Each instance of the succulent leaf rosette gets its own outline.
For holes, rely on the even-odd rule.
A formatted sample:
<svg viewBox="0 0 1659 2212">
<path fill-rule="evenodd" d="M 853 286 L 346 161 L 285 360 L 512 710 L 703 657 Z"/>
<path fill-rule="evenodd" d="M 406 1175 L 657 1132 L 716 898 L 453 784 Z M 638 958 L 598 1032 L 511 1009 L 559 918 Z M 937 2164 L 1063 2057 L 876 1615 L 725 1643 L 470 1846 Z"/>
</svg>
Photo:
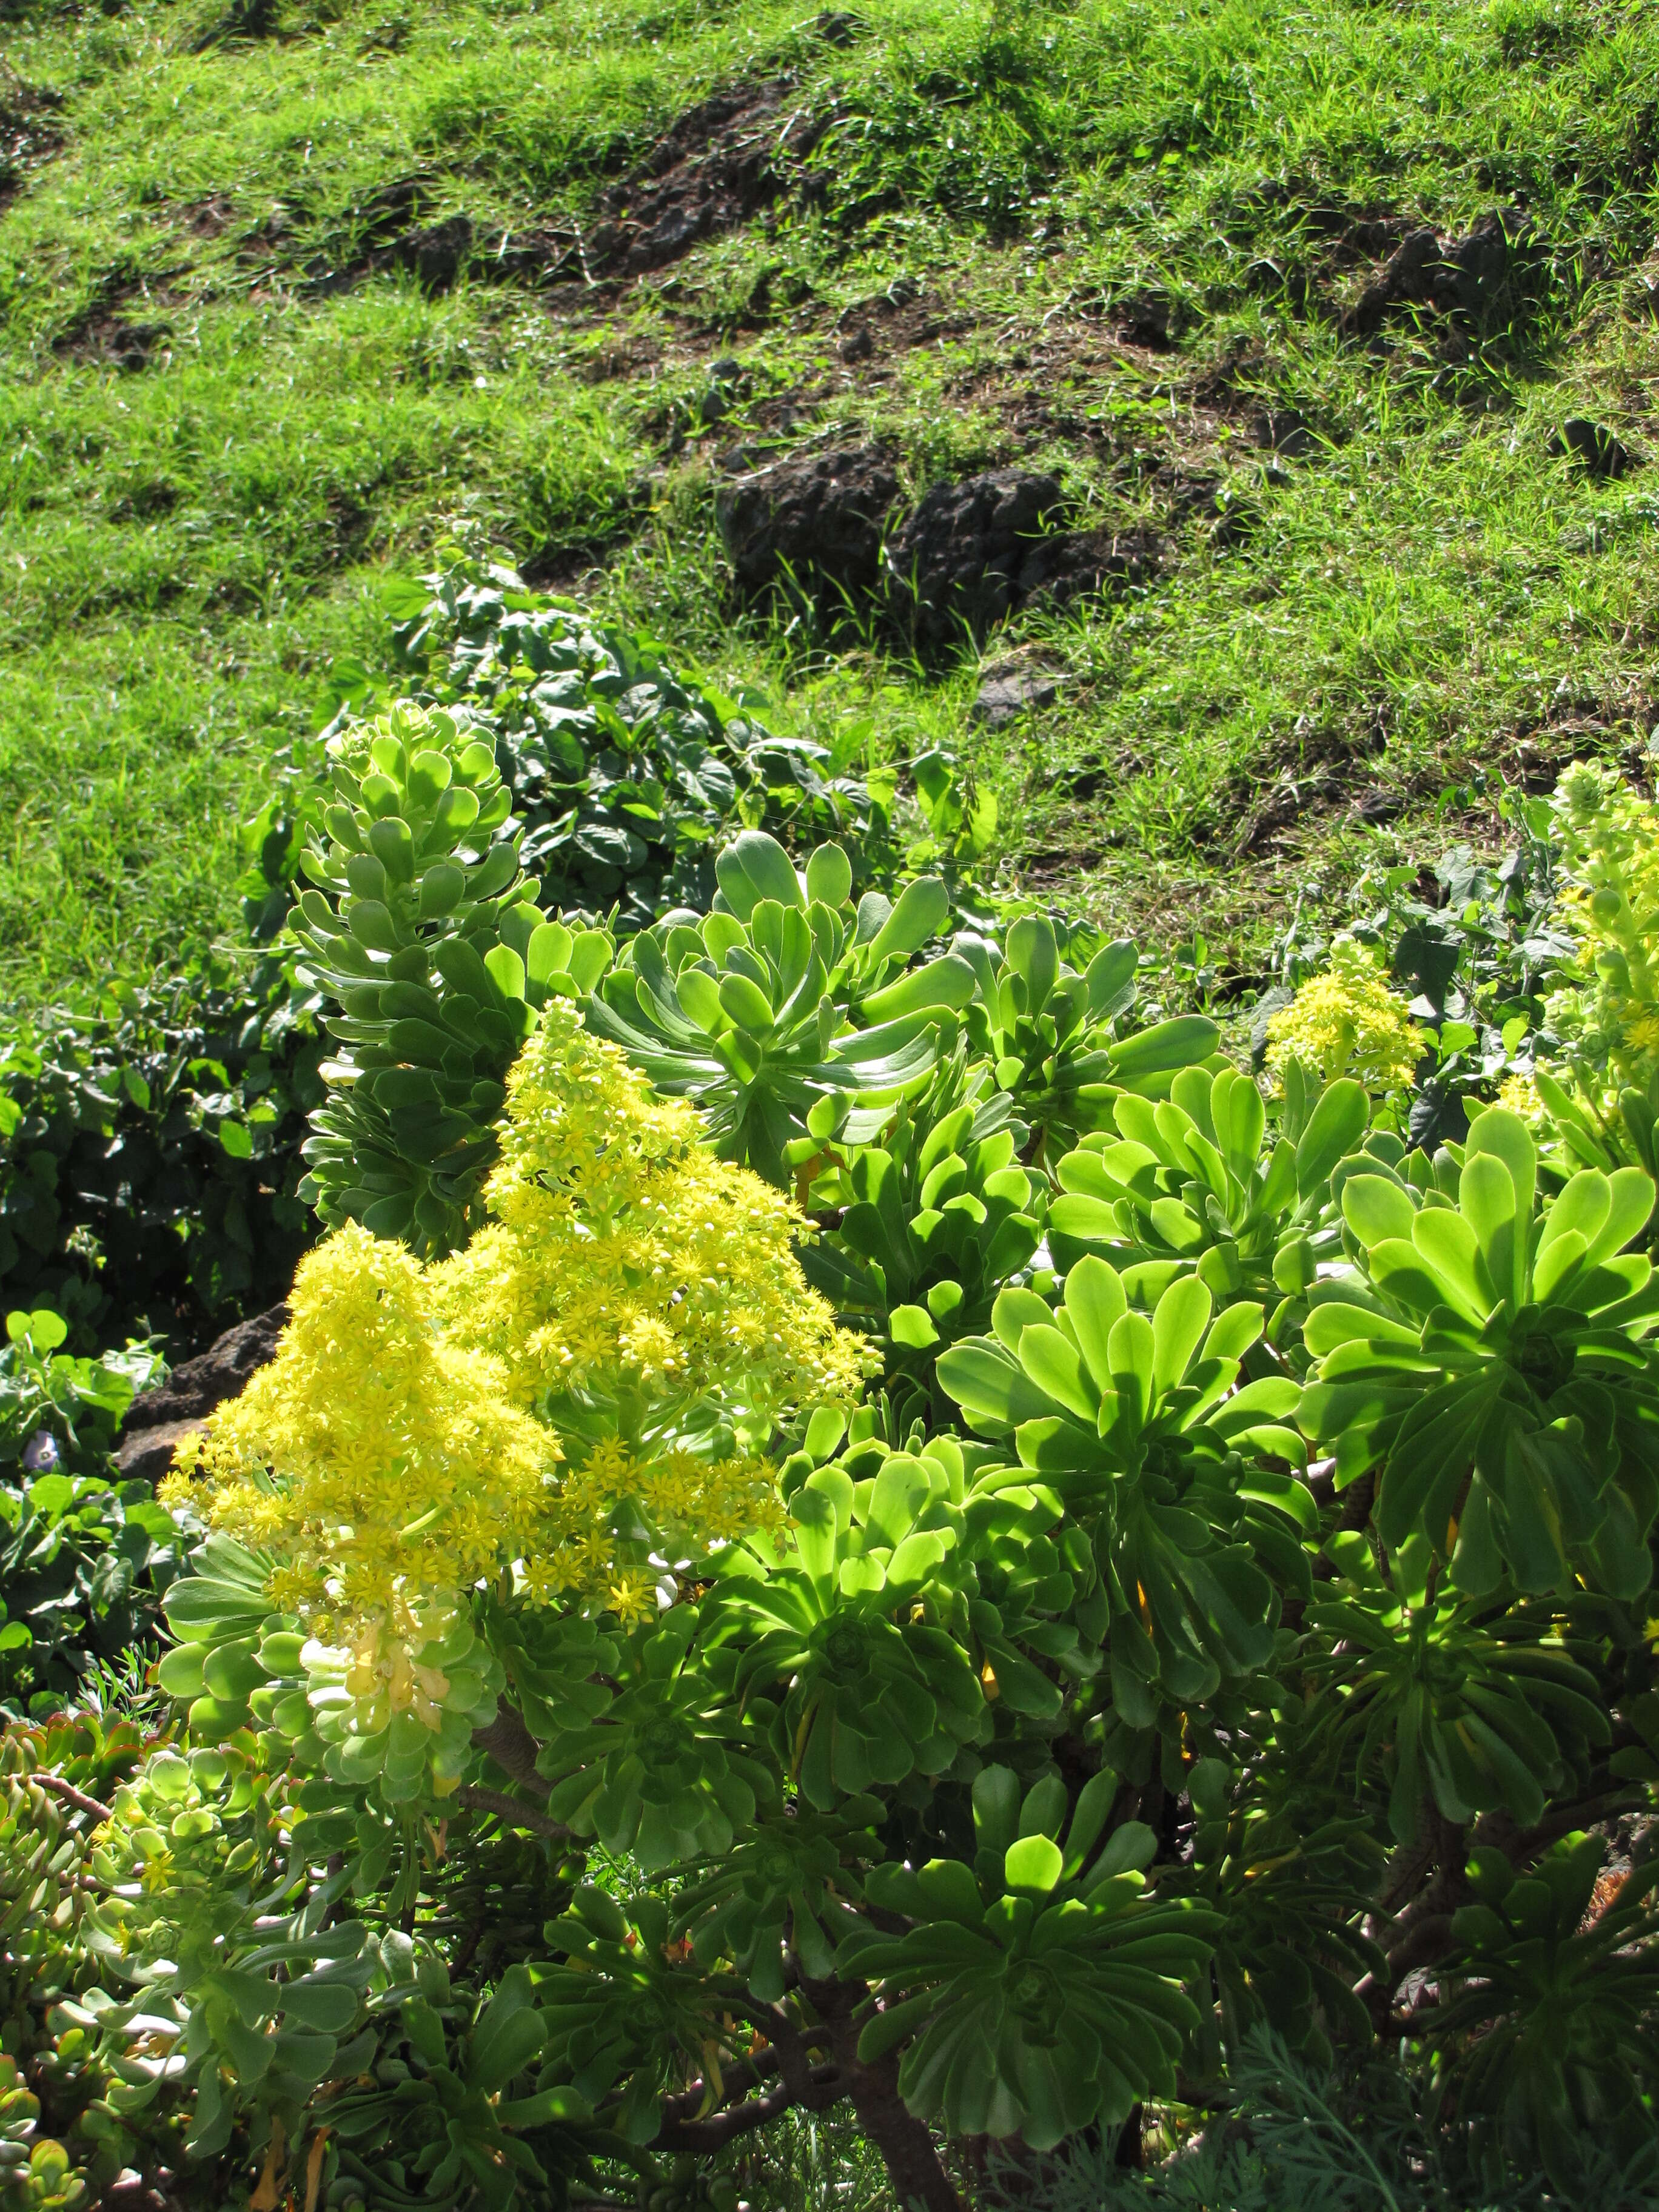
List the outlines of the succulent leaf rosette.
<svg viewBox="0 0 1659 2212">
<path fill-rule="evenodd" d="M 902 2046 L 898 2085 L 911 2109 L 957 2133 L 1021 2136 L 1038 2151 L 1094 2123 L 1117 2123 L 1146 2095 L 1175 2093 L 1175 2068 L 1199 2015 L 1181 1985 L 1200 1972 L 1220 1923 L 1206 1907 L 1150 1893 L 1141 1872 L 1156 1844 L 1144 1826 L 1123 1824 L 1101 1842 L 1119 1778 L 1106 1770 L 1084 1786 L 1066 1826 L 1067 1793 L 1055 1777 L 1039 1781 L 1022 1797 L 1013 1772 L 995 1765 L 982 1769 L 972 1792 L 979 1861 L 1001 1862 L 986 1876 L 957 1860 L 934 1860 L 917 1868 L 889 1861 L 866 1879 L 870 1901 L 910 1923 L 899 1936 L 866 1929 L 842 1943 L 840 1965 L 872 1984 L 881 2003 L 865 2026 L 859 2050 L 867 2059 Z"/>
<path fill-rule="evenodd" d="M 1580 1170 L 1547 1209 L 1540 1209 L 1534 1139 L 1518 1115 L 1495 1108 L 1480 1115 L 1461 1157 L 1447 1147 L 1431 1165 L 1417 1154 L 1414 1179 L 1356 1160 L 1341 1182 L 1340 1204 L 1351 1241 L 1352 1267 L 1317 1287 L 1304 1331 L 1317 1370 L 1298 1415 L 1310 1437 L 1333 1449 L 1339 1482 L 1378 1470 L 1377 1534 L 1393 1549 L 1419 1532 L 1468 1595 L 1490 1595 L 1506 1573 L 1523 1592 L 1553 1592 L 1580 1574 L 1622 1600 L 1638 1596 L 1652 1574 L 1645 1539 L 1659 1497 L 1659 1384 L 1650 1341 L 1659 1309 L 1650 1261 L 1626 1249 L 1647 1223 L 1656 1200 L 1654 1182 L 1641 1169 Z"/>
<path fill-rule="evenodd" d="M 1330 1175 L 1364 1137 L 1370 1108 L 1360 1085 L 1340 1079 L 1323 1089 L 1296 1142 L 1281 1127 L 1266 1151 L 1266 1105 L 1256 1082 L 1241 1071 L 1185 1068 L 1176 1073 L 1166 1101 L 1123 1094 L 1114 1103 L 1109 1127 L 1092 1132 L 1055 1167 L 1060 1193 L 1048 1209 L 1049 1241 L 1058 1266 L 1090 1253 L 1124 1264 L 1164 1262 L 1200 1275 L 1217 1296 L 1291 1301 L 1311 1282 L 1320 1261 L 1340 1252 L 1336 1233 L 1328 1224 Z"/>
<path fill-rule="evenodd" d="M 635 939 L 586 1009 L 594 1033 L 614 1041 L 665 1096 L 690 1099 L 700 1108 L 716 1151 L 781 1185 L 788 1182 L 788 1148 L 807 1135 L 868 1142 L 903 1095 L 927 1080 L 938 1055 L 940 1018 L 965 1003 L 975 986 L 971 969 L 949 953 L 898 975 L 947 919 L 950 900 L 940 878 L 918 878 L 894 902 L 871 890 L 853 908 L 851 865 L 837 846 L 820 846 L 800 872 L 775 839 L 754 830 L 741 834 L 717 859 L 720 893 L 709 915 L 675 914 Z"/>
<path fill-rule="evenodd" d="M 1042 1157 L 1052 1159 L 1106 1120 L 1120 1091 L 1154 1097 L 1166 1096 L 1176 1071 L 1211 1060 L 1218 1045 L 1218 1026 L 1205 1015 L 1184 1014 L 1120 1034 L 1118 1024 L 1136 1002 L 1139 956 L 1133 942 L 1121 939 L 1101 946 L 1080 974 L 1063 957 L 1054 923 L 1045 915 L 1024 915 L 1009 926 L 1002 946 L 973 931 L 957 933 L 951 950 L 973 969 L 975 995 L 966 1016 L 969 1040 L 1019 1116 L 1036 1132 Z"/>
<path fill-rule="evenodd" d="M 1262 1309 L 1241 1302 L 1216 1315 L 1208 1285 L 1193 1275 L 1170 1281 L 1149 1315 L 1132 1310 L 1122 1276 L 1093 1255 L 1072 1268 L 1058 1310 L 1030 1291 L 1004 1291 L 994 1309 L 994 1335 L 955 1346 L 939 1360 L 939 1381 L 976 1429 L 1012 1439 L 1019 1461 L 1010 1479 L 1040 1478 L 1092 1532 L 1098 1559 L 1103 1609 L 1097 1639 L 1110 1645 L 1114 1704 L 1135 1725 L 1151 1725 L 1159 1693 L 1186 1703 L 1212 1694 L 1223 1677 L 1261 1665 L 1272 1650 L 1276 1579 L 1306 1586 L 1303 1539 L 1317 1528 L 1312 1498 L 1292 1474 L 1242 1462 L 1241 1451 L 1300 1457 L 1300 1439 L 1285 1425 L 1301 1394 L 1288 1375 L 1268 1375 L 1237 1386 L 1242 1360 L 1262 1333 Z"/>
<path fill-rule="evenodd" d="M 722 1559 L 716 1600 L 721 1628 L 740 1645 L 738 1680 L 780 1697 L 774 1731 L 778 1752 L 809 1805 L 824 1812 L 872 1787 L 943 1772 L 988 1727 L 984 1689 L 958 1639 L 939 1620 L 937 1593 L 963 1528 L 960 1463 L 955 1476 L 931 1458 L 893 1454 L 864 1482 L 835 1465 L 815 1470 L 793 1496 L 788 1537 L 782 1544 L 752 1536 Z"/>
</svg>

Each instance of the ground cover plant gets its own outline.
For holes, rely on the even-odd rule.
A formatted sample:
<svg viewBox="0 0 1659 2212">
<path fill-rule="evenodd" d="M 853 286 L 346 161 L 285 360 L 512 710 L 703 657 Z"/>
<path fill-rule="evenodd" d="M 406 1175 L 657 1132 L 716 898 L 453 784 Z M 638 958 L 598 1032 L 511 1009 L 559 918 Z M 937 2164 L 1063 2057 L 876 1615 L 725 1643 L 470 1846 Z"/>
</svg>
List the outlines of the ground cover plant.
<svg viewBox="0 0 1659 2212">
<path fill-rule="evenodd" d="M 325 719 L 330 665 L 374 660 L 377 584 L 465 507 L 540 581 L 588 580 L 600 611 L 665 636 L 726 692 L 763 686 L 777 732 L 908 754 L 968 737 L 975 655 L 952 647 L 952 607 L 888 608 L 875 573 L 923 495 L 999 468 L 1036 476 L 1096 590 L 1023 592 L 987 659 L 1026 648 L 1053 701 L 984 744 L 1011 866 L 1128 916 L 1204 915 L 1223 967 L 1257 969 L 1273 886 L 1314 859 L 1332 890 L 1457 786 L 1480 819 L 1480 769 L 1542 783 L 1576 750 L 1639 743 L 1654 720 L 1650 410 L 1654 362 L 1654 29 L 1646 9 L 1447 0 L 1420 9 L 889 4 L 813 17 L 793 9 L 273 7 L 216 15 L 183 1 L 78 11 L 20 0 L 4 23 L 7 172 L 0 236 L 6 663 L 4 960 L 12 987 L 38 1004 L 224 935 L 235 917 L 236 836 L 273 753 Z M 781 548 L 796 567 L 827 562 L 810 610 L 769 603 L 778 547 L 744 536 L 743 487 L 768 466 L 872 453 L 877 520 Z"/>
</svg>

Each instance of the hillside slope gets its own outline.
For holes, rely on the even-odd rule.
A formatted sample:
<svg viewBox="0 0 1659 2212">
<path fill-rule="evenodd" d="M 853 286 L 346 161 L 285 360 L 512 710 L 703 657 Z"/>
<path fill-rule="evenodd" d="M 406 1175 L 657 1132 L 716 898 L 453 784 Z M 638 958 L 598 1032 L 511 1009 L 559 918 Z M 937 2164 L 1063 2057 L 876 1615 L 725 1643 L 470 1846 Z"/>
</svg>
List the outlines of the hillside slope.
<svg viewBox="0 0 1659 2212">
<path fill-rule="evenodd" d="M 1659 12 L 1634 0 L 883 0 L 812 17 L 771 0 L 568 0 L 551 7 L 356 0 L 0 0 L 0 988 L 33 1000 L 153 969 L 234 926 L 236 832 L 273 754 L 316 728 L 353 659 L 380 650 L 380 577 L 413 566 L 458 520 L 509 548 L 528 571 L 647 623 L 726 687 L 763 687 L 774 720 L 891 758 L 944 740 L 970 753 L 1000 798 L 1004 864 L 1023 882 L 1169 934 L 1200 921 L 1217 955 L 1247 965 L 1274 886 L 1333 896 L 1369 856 L 1430 848 L 1446 813 L 1479 831 L 1498 789 L 1590 748 L 1641 762 L 1659 715 Z M 1061 528 L 1004 623 L 970 641 L 903 589 L 939 548 L 905 520 L 930 488 L 1017 468 L 1018 539 Z M 785 544 L 806 595 L 757 592 L 775 546 L 743 533 L 792 459 L 825 462 Z M 983 665 L 1013 661 L 1007 720 L 974 717 Z M 990 528 L 984 495 L 950 510 L 943 560 Z M 826 477 L 857 495 L 820 512 Z"/>
</svg>

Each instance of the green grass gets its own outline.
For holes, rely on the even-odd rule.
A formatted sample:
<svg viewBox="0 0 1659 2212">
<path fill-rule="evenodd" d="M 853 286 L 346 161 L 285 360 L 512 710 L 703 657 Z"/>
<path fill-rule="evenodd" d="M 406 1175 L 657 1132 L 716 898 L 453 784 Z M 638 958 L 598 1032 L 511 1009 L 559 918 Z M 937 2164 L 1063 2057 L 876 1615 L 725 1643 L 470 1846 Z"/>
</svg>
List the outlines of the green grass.
<svg viewBox="0 0 1659 2212">
<path fill-rule="evenodd" d="M 0 223 L 0 989 L 33 1001 L 161 967 L 235 925 L 236 833 L 272 754 L 327 716 L 331 660 L 375 649 L 377 577 L 413 565 L 457 516 L 656 632 L 722 683 L 760 684 L 781 726 L 859 731 L 886 757 L 940 739 L 972 750 L 1000 793 L 1009 875 L 1165 935 L 1200 921 L 1223 959 L 1248 969 L 1286 887 L 1336 898 L 1364 862 L 1486 821 L 1496 784 L 1590 747 L 1636 754 L 1659 719 L 1659 324 L 1645 279 L 1659 221 L 1659 12 L 1583 1 L 997 0 L 868 0 L 852 44 L 825 44 L 799 2 L 398 7 L 393 0 L 179 0 L 106 12 L 0 0 L 0 52 L 16 78 L 63 94 Z M 1155 530 L 1164 554 L 1152 584 L 1065 617 L 1032 610 L 984 651 L 1045 646 L 1070 672 L 1057 709 L 994 737 L 969 724 L 975 661 L 924 670 L 874 623 L 826 639 L 735 605 L 713 524 L 716 456 L 736 442 L 888 441 L 908 486 L 1013 460 L 1055 471 L 1096 525 Z M 418 174 L 428 210 L 520 236 L 568 223 L 711 88 L 776 76 L 828 126 L 799 182 L 768 214 L 600 302 L 472 281 L 435 300 L 391 271 L 331 288 L 319 273 L 349 265 L 377 191 Z M 1540 246 L 1528 289 L 1469 349 L 1397 320 L 1376 345 L 1340 335 L 1337 320 L 1380 257 L 1336 250 L 1344 225 L 1393 217 L 1456 234 L 1492 207 L 1522 209 Z M 1605 422 L 1651 465 L 1616 483 L 1587 482 L 1547 449 L 1571 412 Z M 85 341 L 108 315 L 166 329 L 143 367 L 125 371 Z M 874 356 L 844 364 L 836 331 L 903 281 L 920 296 L 872 322 Z M 738 412 L 705 430 L 697 405 L 722 355 L 748 374 Z M 1289 409 L 1310 428 L 1310 449 L 1281 464 L 1254 442 L 1260 417 Z M 1151 297 L 1176 338 L 1160 351 L 1121 335 Z"/>
</svg>

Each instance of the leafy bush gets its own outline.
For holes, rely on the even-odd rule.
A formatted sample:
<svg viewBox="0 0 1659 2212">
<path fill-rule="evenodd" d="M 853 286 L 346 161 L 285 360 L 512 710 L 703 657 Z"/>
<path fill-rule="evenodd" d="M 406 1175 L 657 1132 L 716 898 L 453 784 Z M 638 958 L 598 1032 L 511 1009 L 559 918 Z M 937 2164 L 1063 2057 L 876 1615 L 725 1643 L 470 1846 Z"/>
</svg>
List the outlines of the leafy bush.
<svg viewBox="0 0 1659 2212">
<path fill-rule="evenodd" d="M 313 996 L 275 958 L 255 957 L 245 979 L 216 969 L 147 991 L 115 989 L 95 1016 L 52 1012 L 8 1025 L 0 1048 L 0 1291 L 11 1304 L 51 1306 L 64 1317 L 80 1349 L 155 1331 L 185 1352 L 239 1317 L 278 1302 L 313 1225 L 296 1192 L 306 1115 L 321 1097 Z"/>
<path fill-rule="evenodd" d="M 137 1344 L 96 1361 L 65 1354 L 66 1325 L 58 1314 L 44 1310 L 8 1316 L 8 1338 L 0 1359 L 0 1714 L 48 1711 L 78 1692 L 98 1662 L 112 1661 L 153 1630 L 157 1598 L 181 1563 L 187 1541 L 146 1482 L 111 1480 L 110 1454 L 123 1416 L 135 1392 L 151 1380 L 161 1362 L 151 1350 Z"/>
<path fill-rule="evenodd" d="M 860 885 L 891 880 L 901 860 L 892 831 L 893 776 L 854 776 L 811 741 L 772 737 L 747 708 L 688 686 L 650 642 L 526 589 L 513 574 L 452 544 L 432 578 L 389 588 L 386 674 L 342 663 L 334 674 L 348 703 L 322 738 L 285 755 L 270 799 L 245 831 L 244 914 L 256 951 L 240 974 L 215 959 L 152 990 L 120 986 L 94 1016 L 55 1011 L 0 1028 L 0 1294 L 12 1304 L 52 1304 L 83 1350 L 155 1329 L 180 1353 L 280 1299 L 314 1227 L 307 1200 L 329 1224 L 375 1214 L 423 1246 L 447 1249 L 474 1219 L 506 1071 L 554 971 L 537 967 L 514 990 L 467 970 L 465 991 L 439 973 L 387 973 L 406 1010 L 382 1016 L 362 1003 L 371 978 L 352 927 L 374 936 L 372 910 L 387 904 L 348 880 L 382 864 L 366 842 L 369 820 L 406 818 L 362 797 L 376 715 L 411 688 L 447 731 L 451 780 L 468 747 L 494 750 L 495 770 L 476 770 L 418 820 L 428 860 L 507 873 L 495 888 L 443 907 L 410 908 L 399 944 L 464 940 L 482 956 L 499 940 L 471 904 L 479 896 L 520 927 L 501 940 L 521 957 L 546 912 L 575 911 L 574 986 L 593 988 L 597 946 L 713 896 L 715 843 L 744 822 L 795 839 L 841 836 Z M 319 989 L 296 978 L 285 924 L 311 884 L 311 908 L 295 917 L 301 941 L 353 1023 L 424 1020 L 447 1041 L 354 1079 L 386 1037 L 344 1039 L 336 1065 L 352 1073 L 317 1119 L 305 1162 L 306 1119 L 324 1105 Z M 463 1077 L 442 1064 L 463 1046 L 422 990 L 470 996 L 485 1014 Z M 935 757 L 926 773 L 929 820 L 961 811 L 949 763 Z M 470 823 L 456 813 L 462 788 L 485 793 Z M 341 806 L 360 826 L 337 838 Z"/>
<path fill-rule="evenodd" d="M 648 926 L 672 907 L 707 908 L 714 892 L 714 855 L 720 839 L 740 824 L 806 845 L 836 837 L 851 854 L 859 885 L 891 877 L 900 859 L 890 835 L 894 778 L 848 775 L 848 766 L 809 740 L 777 738 L 763 726 L 748 704 L 702 691 L 673 672 L 654 641 L 595 622 L 573 604 L 529 591 L 513 570 L 459 544 L 447 544 L 432 576 L 389 586 L 386 604 L 394 618 L 395 665 L 379 680 L 363 674 L 348 698 L 350 715 L 384 709 L 400 694 L 487 722 L 525 838 L 523 863 L 542 887 L 539 903 L 595 919 L 608 915 L 623 934 Z"/>
<path fill-rule="evenodd" d="M 107 2062 L 161 2069 L 172 2049 L 202 2150 L 261 2170 L 268 2199 L 312 2171 L 369 2203 L 556 2203 L 572 2185 L 718 2205 L 725 2152 L 781 2113 L 850 2103 L 904 2199 L 953 2212 L 961 2199 L 934 2133 L 1017 2141 L 1028 2160 L 1168 2111 L 1249 2099 L 1261 2034 L 1367 2081 L 1389 2060 L 1432 2166 L 1500 2191 L 1541 2160 L 1562 2196 L 1652 2155 L 1658 1993 L 1643 1863 L 1614 1894 L 1607 1829 L 1659 1783 L 1659 1684 L 1645 1626 L 1655 1516 L 1652 1180 L 1638 1167 L 1571 1169 L 1511 1110 L 1464 1095 L 1468 1135 L 1413 1151 L 1397 1063 L 1291 1049 L 1271 1097 L 1220 1055 L 1215 1024 L 1137 1000 L 1137 957 L 1035 921 L 937 941 L 949 902 L 926 883 L 861 917 L 845 860 L 744 833 L 718 857 L 714 908 L 608 942 L 598 994 L 570 973 L 576 931 L 535 919 L 519 948 L 511 849 L 479 902 L 497 1006 L 421 951 L 440 1018 L 464 1044 L 525 1036 L 478 1225 L 424 1260 L 351 1221 L 307 1261 L 284 1352 L 214 1424 L 191 1501 L 216 1528 L 166 1604 L 178 1643 L 160 1669 L 198 1747 L 138 1774 L 108 1833 L 121 1958 L 166 1966 L 155 1996 L 88 1997 Z M 531 1851 L 550 1903 L 477 1985 L 446 1887 L 497 1848 Z M 342 801 L 420 834 L 414 720 L 379 732 Z M 349 921 L 378 887 L 344 871 L 315 928 L 390 963 Z M 1320 1017 L 1335 1036 L 1346 988 L 1375 1016 L 1379 972 L 1336 965 Z M 792 1226 L 813 1274 L 873 1340 L 841 1335 L 787 1250 Z M 530 945 L 549 928 L 562 984 L 532 1004 Z M 171 1835 L 210 1852 L 201 1890 L 173 1883 Z M 459 727 L 426 753 L 466 758 Z"/>
</svg>

